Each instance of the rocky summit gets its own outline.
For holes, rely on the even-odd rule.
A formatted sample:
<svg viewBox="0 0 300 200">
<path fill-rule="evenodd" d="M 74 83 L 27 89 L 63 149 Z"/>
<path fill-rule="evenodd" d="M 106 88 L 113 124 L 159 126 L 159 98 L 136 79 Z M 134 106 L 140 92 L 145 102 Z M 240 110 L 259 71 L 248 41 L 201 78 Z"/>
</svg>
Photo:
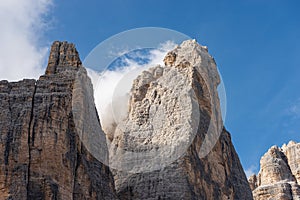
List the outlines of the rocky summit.
<svg viewBox="0 0 300 200">
<path fill-rule="evenodd" d="M 0 161 L 0 199 L 26 199 L 30 200 L 41 199 L 51 200 L 86 199 L 192 199 L 249 200 L 253 199 L 251 190 L 237 154 L 232 144 L 230 135 L 223 126 L 217 87 L 220 81 L 215 61 L 209 54 L 207 48 L 200 45 L 194 40 L 187 40 L 166 55 L 163 66 L 155 66 L 141 73 L 134 81 L 132 86 L 127 118 L 115 124 L 111 130 L 103 132 L 94 103 L 92 84 L 73 44 L 65 42 L 53 42 L 46 71 L 38 80 L 24 80 L 17 82 L 0 81 Z M 251 182 L 252 189 L 268 192 L 270 190 L 259 190 L 266 184 L 271 184 L 284 179 L 282 191 L 290 187 L 296 196 L 299 178 L 298 160 L 292 161 L 288 158 L 297 154 L 290 144 L 283 150 L 274 148 L 265 159 L 267 163 L 256 181 Z M 283 163 L 281 168 L 270 168 L 269 163 L 278 166 Z M 268 178 L 270 171 L 272 177 Z"/>
<path fill-rule="evenodd" d="M 264 154 L 260 161 L 260 166 L 261 168 L 258 175 L 252 175 L 249 179 L 250 186 L 253 191 L 254 200 L 299 200 L 300 198 L 300 144 L 293 141 L 290 141 L 287 145 L 285 144 L 281 147 L 273 146 Z"/>
<path fill-rule="evenodd" d="M 187 40 L 166 55 L 164 60 L 165 66 L 157 66 L 144 72 L 134 80 L 131 92 L 128 117 L 114 128 L 114 132 L 109 134 L 112 139 L 109 151 L 110 160 L 112 164 L 115 183 L 117 193 L 120 199 L 252 199 L 252 195 L 246 180 L 241 164 L 232 144 L 230 135 L 223 127 L 220 109 L 220 104 L 217 91 L 217 87 L 220 81 L 214 59 L 208 53 L 207 48 L 201 46 L 194 40 Z M 124 147 L 130 151 L 124 151 Z"/>
</svg>

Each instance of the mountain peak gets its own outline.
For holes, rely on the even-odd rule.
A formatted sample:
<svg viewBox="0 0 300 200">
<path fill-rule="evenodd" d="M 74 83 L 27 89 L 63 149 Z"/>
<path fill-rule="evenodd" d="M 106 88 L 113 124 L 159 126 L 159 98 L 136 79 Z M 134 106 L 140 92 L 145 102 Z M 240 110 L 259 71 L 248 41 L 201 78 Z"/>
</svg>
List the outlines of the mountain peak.
<svg viewBox="0 0 300 200">
<path fill-rule="evenodd" d="M 82 64 L 78 53 L 76 49 L 74 44 L 66 42 L 54 41 L 51 47 L 48 63 L 48 65 L 46 71 L 46 75 L 55 74 L 69 69 L 74 70 L 78 70 L 78 69 Z"/>
<path fill-rule="evenodd" d="M 250 186 L 253 191 L 253 195 L 255 200 L 266 199 L 272 198 L 273 199 L 299 199 L 300 195 L 300 166 L 298 166 L 300 162 L 300 144 L 293 141 L 290 141 L 287 145 L 285 144 L 280 148 L 275 145 L 270 148 L 262 157 L 260 161 L 261 168 L 257 176 L 255 175 L 251 176 L 249 179 Z"/>
<path fill-rule="evenodd" d="M 1 82 L 0 104 L 1 116 L 0 130 L 4 139 L 0 141 L 2 154 L 0 184 L 4 185 L 2 197 L 6 199 L 63 199 L 205 199 L 252 199 L 252 194 L 238 157 L 231 141 L 230 135 L 223 127 L 217 88 L 220 81 L 216 64 L 205 48 L 200 45 L 194 40 L 187 40 L 168 53 L 165 59 L 166 66 L 156 66 L 144 72 L 133 81 L 128 116 L 116 125 L 109 136 L 104 134 L 99 123 L 94 103 L 92 86 L 74 45 L 66 42 L 54 42 L 51 48 L 46 74 L 38 80 L 23 81 L 18 84 Z M 109 161 L 103 164 L 108 156 Z M 119 115 L 119 109 L 115 114 Z"/>
<path fill-rule="evenodd" d="M 217 68 L 213 58 L 208 53 L 207 48 L 200 45 L 194 40 L 187 40 L 182 43 L 166 54 L 164 60 L 165 66 L 157 66 L 144 71 L 133 81 L 129 103 L 129 111 L 125 119 L 117 122 L 109 131 L 105 131 L 110 141 L 109 147 L 109 158 L 110 166 L 113 170 L 116 190 L 120 196 L 134 195 L 131 199 L 176 199 L 252 199 L 252 194 L 238 157 L 231 142 L 230 135 L 223 127 L 217 88 L 220 80 Z"/>
</svg>

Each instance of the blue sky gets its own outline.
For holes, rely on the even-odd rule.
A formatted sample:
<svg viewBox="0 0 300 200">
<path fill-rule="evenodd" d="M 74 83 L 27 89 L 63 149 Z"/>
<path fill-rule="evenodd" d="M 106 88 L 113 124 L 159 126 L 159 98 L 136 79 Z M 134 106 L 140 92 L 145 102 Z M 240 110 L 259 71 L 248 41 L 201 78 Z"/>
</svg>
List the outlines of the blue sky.
<svg viewBox="0 0 300 200">
<path fill-rule="evenodd" d="M 300 81 L 300 24 L 299 1 L 260 0 L 226 1 L 214 0 L 210 1 L 190 0 L 185 1 L 155 0 L 118 0 L 62 1 L 54 0 L 44 13 L 48 13 L 46 19 L 42 24 L 46 22 L 47 26 L 37 31 L 41 37 L 34 43 L 38 50 L 56 40 L 65 40 L 75 43 L 83 60 L 92 49 L 100 42 L 115 34 L 129 29 L 148 26 L 169 28 L 183 33 L 197 39 L 200 44 L 208 46 L 210 54 L 214 56 L 223 78 L 227 94 L 227 114 L 225 126 L 231 132 L 234 145 L 245 169 L 257 171 L 259 167 L 259 159 L 268 148 L 275 144 L 280 145 L 291 140 L 300 141 L 300 93 L 299 89 Z M 0 69 L 4 67 L 0 65 Z"/>
</svg>

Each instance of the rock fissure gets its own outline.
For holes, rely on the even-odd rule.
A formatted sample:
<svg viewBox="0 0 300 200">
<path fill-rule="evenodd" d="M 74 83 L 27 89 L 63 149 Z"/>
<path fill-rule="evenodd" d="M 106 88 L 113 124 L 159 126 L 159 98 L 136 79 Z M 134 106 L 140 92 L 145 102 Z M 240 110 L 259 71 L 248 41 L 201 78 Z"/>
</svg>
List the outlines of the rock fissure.
<svg viewBox="0 0 300 200">
<path fill-rule="evenodd" d="M 30 197 L 29 192 L 30 191 L 29 188 L 30 172 L 31 160 L 31 133 L 33 129 L 32 124 L 34 113 L 34 102 L 36 91 L 36 82 L 34 85 L 34 90 L 33 92 L 31 105 L 30 116 L 28 127 L 28 137 L 27 141 L 28 145 L 28 158 L 27 175 L 27 182 L 26 187 L 27 193 L 26 195 L 28 199 Z M 32 143 L 33 146 L 35 144 L 33 143 Z"/>
<path fill-rule="evenodd" d="M 156 66 L 140 74 L 135 80 L 132 86 L 128 117 L 114 127 L 113 133 L 103 133 L 93 98 L 93 88 L 74 45 L 66 42 L 54 42 L 51 48 L 48 65 L 45 73 L 37 81 L 25 80 L 15 83 L 0 81 L 1 134 L 0 153 L 4 155 L 0 163 L 0 175 L 0 188 L 3 199 L 43 199 L 47 200 L 116 199 L 143 199 L 147 200 L 162 199 L 243 199 L 252 200 L 252 195 L 237 154 L 232 144 L 230 135 L 222 125 L 217 88 L 220 81 L 215 62 L 208 52 L 207 48 L 200 45 L 194 40 L 187 40 L 166 55 L 165 66 Z M 99 149 L 104 152 L 102 160 L 97 153 Z M 108 135 L 112 146 L 108 146 L 105 139 Z M 97 141 L 96 136 L 103 139 Z"/>
<path fill-rule="evenodd" d="M 252 195 L 246 178 L 237 155 L 231 143 L 229 133 L 223 128 L 219 106 L 219 101 L 216 88 L 220 81 L 216 67 L 208 51 L 194 41 L 189 39 L 167 54 L 164 60 L 165 66 L 157 66 L 141 73 L 134 81 L 131 91 L 129 117 L 117 125 L 113 133 L 107 133 L 111 138 L 112 144 L 109 150 L 110 161 L 113 171 L 117 193 L 121 199 L 157 199 L 162 197 L 169 199 L 252 199 Z M 161 76 L 154 75 L 159 69 Z M 159 179 L 163 176 L 163 182 Z"/>
<path fill-rule="evenodd" d="M 13 118 L 11 112 L 12 114 L 11 104 L 10 97 L 8 100 L 8 106 L 9 112 L 11 116 L 10 117 L 10 123 L 9 130 L 6 136 L 6 141 L 5 145 L 4 158 L 5 165 L 7 166 L 9 161 L 10 147 L 10 145 L 12 141 L 13 135 L 12 135 L 13 133 L 12 128 L 13 130 L 13 125 L 12 127 L 13 122 Z"/>
</svg>

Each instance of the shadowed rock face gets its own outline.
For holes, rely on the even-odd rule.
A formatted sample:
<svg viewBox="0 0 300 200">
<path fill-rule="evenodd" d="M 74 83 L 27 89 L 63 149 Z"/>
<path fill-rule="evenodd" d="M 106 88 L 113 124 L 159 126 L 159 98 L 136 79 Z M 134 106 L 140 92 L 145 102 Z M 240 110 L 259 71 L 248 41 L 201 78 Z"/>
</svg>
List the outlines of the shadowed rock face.
<svg viewBox="0 0 300 200">
<path fill-rule="evenodd" d="M 284 145 L 280 148 L 276 146 L 271 147 L 265 155 L 261 159 L 260 163 L 261 167 L 260 171 L 258 175 L 254 175 L 249 178 L 249 182 L 252 190 L 253 190 L 253 195 L 255 200 L 264 200 L 268 199 L 281 200 L 296 200 L 300 199 L 300 187 L 299 183 L 300 165 L 300 144 L 292 141 L 287 144 L 289 145 Z"/>
<path fill-rule="evenodd" d="M 0 179 L 1 199 L 98 199 L 114 199 L 115 195 L 113 179 L 108 168 L 92 157 L 79 140 L 75 126 L 72 111 L 72 92 L 74 80 L 79 73 L 85 78 L 83 84 L 87 85 L 92 89 L 90 81 L 86 74 L 74 45 L 64 42 L 54 42 L 51 49 L 48 66 L 46 70 L 46 74 L 40 77 L 38 81 L 32 80 L 24 80 L 19 82 L 11 83 L 4 81 L 0 81 L 0 129 L 1 133 L 0 148 Z"/>
<path fill-rule="evenodd" d="M 252 199 L 252 194 L 241 164 L 232 144 L 229 133 L 223 129 L 217 87 L 220 81 L 215 62 L 208 53 L 206 48 L 201 46 L 195 40 L 188 40 L 167 54 L 164 60 L 166 66 L 158 66 L 143 72 L 133 83 L 128 116 L 124 122 L 117 124 L 113 133 L 108 133 L 112 139 L 109 152 L 111 165 L 115 168 L 113 172 L 115 180 L 116 190 L 120 199 L 227 199 Z"/>
<path fill-rule="evenodd" d="M 237 154 L 231 142 L 230 134 L 223 128 L 217 89 L 219 78 L 214 60 L 208 53 L 206 48 L 201 46 L 194 41 L 186 41 L 167 55 L 165 59 L 166 66 L 159 66 L 141 74 L 133 84 L 128 117 L 121 128 L 117 126 L 114 132 L 105 134 L 110 136 L 108 141 L 109 147 L 104 143 L 99 144 L 102 151 L 111 154 L 106 156 L 113 168 L 108 168 L 92 156 L 80 140 L 79 136 L 93 143 L 85 125 L 99 128 L 100 137 L 105 138 L 98 120 L 93 99 L 89 94 L 93 93 L 91 83 L 82 65 L 74 45 L 64 42 L 53 42 L 46 73 L 37 80 L 25 80 L 11 83 L 0 80 L 0 156 L 0 199 L 81 199 L 225 199 L 252 200 L 252 194 Z M 145 165 L 136 165 L 129 160 L 124 149 L 134 153 L 144 151 L 152 152 Z M 92 112 L 85 121 L 86 113 L 78 116 L 73 107 L 75 99 L 76 108 Z M 149 130 L 157 132 L 149 137 Z M 154 157 L 159 150 L 163 150 L 158 157 Z M 168 84 L 167 90 L 159 86 Z M 161 165 L 164 161 L 163 167 L 157 167 L 153 164 Z M 74 89 L 81 91 L 74 95 Z M 168 145 L 176 148 L 162 148 Z M 168 157 L 173 159 L 161 160 Z M 290 151 L 290 155 L 295 153 Z"/>
</svg>

